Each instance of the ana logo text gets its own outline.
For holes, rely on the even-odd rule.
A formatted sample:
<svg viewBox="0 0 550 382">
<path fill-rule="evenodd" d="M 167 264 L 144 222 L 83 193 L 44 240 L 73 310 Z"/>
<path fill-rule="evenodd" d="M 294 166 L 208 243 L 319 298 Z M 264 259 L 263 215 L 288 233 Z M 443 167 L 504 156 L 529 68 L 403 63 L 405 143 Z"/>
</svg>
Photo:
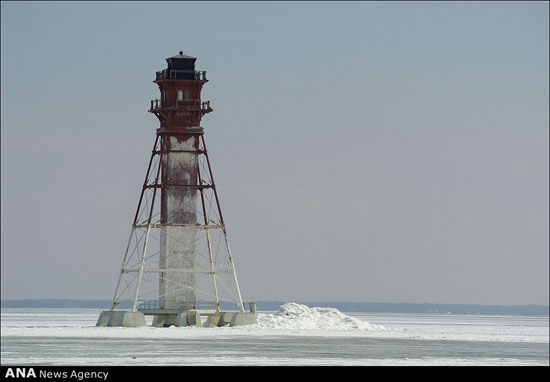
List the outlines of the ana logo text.
<svg viewBox="0 0 550 382">
<path fill-rule="evenodd" d="M 5 375 L 5 378 L 36 378 L 36 374 L 33 368 L 8 368 Z"/>
</svg>

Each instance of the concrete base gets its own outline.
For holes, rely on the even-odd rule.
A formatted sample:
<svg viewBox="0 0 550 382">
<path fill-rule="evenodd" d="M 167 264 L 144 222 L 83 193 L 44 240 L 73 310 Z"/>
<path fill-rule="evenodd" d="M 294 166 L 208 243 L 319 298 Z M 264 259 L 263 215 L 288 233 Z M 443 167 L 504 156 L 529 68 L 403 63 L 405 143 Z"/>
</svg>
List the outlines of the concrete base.
<svg viewBox="0 0 550 382">
<path fill-rule="evenodd" d="M 96 326 L 126 327 L 133 327 L 146 326 L 146 322 L 143 313 L 139 312 L 123 311 L 103 311 L 100 315 L 96 324 Z"/>
<path fill-rule="evenodd" d="M 218 326 L 216 327 L 229 326 L 235 326 L 255 324 L 257 323 L 256 316 L 254 313 L 248 312 L 217 312 L 208 316 L 205 326 L 211 327 Z"/>
<path fill-rule="evenodd" d="M 173 324 L 177 327 L 191 326 L 191 324 L 189 322 L 189 313 L 187 312 L 181 312 L 183 313 L 178 313 L 175 317 L 175 324 Z M 200 323 L 200 318 L 199 321 Z"/>
<path fill-rule="evenodd" d="M 176 325 L 176 322 L 177 314 L 162 314 L 158 315 L 154 315 L 152 326 L 157 327 L 169 327 L 174 325 L 177 326 L 182 326 L 180 325 Z"/>
<path fill-rule="evenodd" d="M 230 326 L 237 326 L 246 325 L 257 324 L 257 320 L 255 314 L 251 312 L 239 312 L 234 314 L 231 321 Z"/>
<path fill-rule="evenodd" d="M 230 324 L 231 320 L 232 313 L 230 312 L 216 312 L 210 315 L 209 315 L 205 324 L 206 327 L 220 327 L 225 326 Z"/>
<path fill-rule="evenodd" d="M 188 325 L 201 327 L 202 326 L 201 317 L 199 312 L 195 310 L 190 310 L 187 312 L 181 315 L 186 314 L 186 320 Z"/>
<path fill-rule="evenodd" d="M 202 324 L 199 311 L 194 310 L 187 311 L 174 314 L 160 314 L 154 315 L 153 324 L 151 325 L 158 327 L 167 327 L 174 326 L 178 327 L 187 326 L 202 326 Z"/>
<path fill-rule="evenodd" d="M 128 327 L 135 327 L 146 326 L 145 316 L 142 312 L 120 311 L 102 311 L 95 326 Z M 183 326 L 203 326 L 201 320 L 201 315 L 199 311 L 195 310 L 190 310 L 185 312 L 158 314 L 154 315 L 152 326 L 161 327 L 165 327 L 174 326 L 178 327 Z M 207 320 L 204 326 L 209 327 L 236 326 L 256 324 L 257 322 L 255 313 L 249 312 L 217 312 L 213 313 L 209 313 Z"/>
</svg>

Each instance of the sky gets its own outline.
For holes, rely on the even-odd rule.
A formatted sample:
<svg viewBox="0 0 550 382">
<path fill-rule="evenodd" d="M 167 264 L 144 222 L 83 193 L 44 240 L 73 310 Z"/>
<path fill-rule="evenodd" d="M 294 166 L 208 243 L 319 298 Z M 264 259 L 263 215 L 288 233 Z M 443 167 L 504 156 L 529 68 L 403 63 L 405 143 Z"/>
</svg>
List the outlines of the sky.
<svg viewBox="0 0 550 382">
<path fill-rule="evenodd" d="M 5 2 L 1 6 L 1 299 L 42 298 L 111 299 L 159 121 L 147 111 L 150 100 L 159 96 L 153 73 L 166 67 L 165 59 L 181 51 L 197 58 L 197 69 L 208 71 L 202 99 L 211 101 L 214 112 L 204 117 L 202 123 L 244 300 L 461 303 L 467 304 L 549 304 L 549 2 Z"/>
</svg>

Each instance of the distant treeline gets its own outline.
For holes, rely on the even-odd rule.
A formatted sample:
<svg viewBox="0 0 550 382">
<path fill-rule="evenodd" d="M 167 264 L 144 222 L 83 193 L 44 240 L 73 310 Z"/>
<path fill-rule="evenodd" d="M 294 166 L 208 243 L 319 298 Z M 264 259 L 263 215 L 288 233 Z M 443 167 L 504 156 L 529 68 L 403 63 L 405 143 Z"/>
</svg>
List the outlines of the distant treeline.
<svg viewBox="0 0 550 382">
<path fill-rule="evenodd" d="M 328 307 L 335 308 L 343 312 L 399 313 L 426 313 L 459 314 L 500 315 L 536 315 L 549 316 L 549 305 L 479 305 L 455 304 L 409 303 L 381 303 L 359 302 L 298 302 L 309 307 Z M 23 299 L 19 300 L 1 300 L 1 308 L 66 308 L 111 309 L 111 300 L 82 300 L 60 299 Z M 285 302 L 279 301 L 257 301 L 257 311 L 277 311 Z M 122 302 L 116 309 L 129 309 L 131 306 L 130 302 Z M 235 306 L 222 304 L 222 310 L 234 310 Z"/>
</svg>

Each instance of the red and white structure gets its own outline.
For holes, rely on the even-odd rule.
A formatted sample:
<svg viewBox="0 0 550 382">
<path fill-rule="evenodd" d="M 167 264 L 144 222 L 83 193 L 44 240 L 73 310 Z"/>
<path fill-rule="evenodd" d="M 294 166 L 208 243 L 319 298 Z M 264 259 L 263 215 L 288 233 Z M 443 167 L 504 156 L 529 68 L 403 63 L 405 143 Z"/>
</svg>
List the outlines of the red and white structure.
<svg viewBox="0 0 550 382">
<path fill-rule="evenodd" d="M 98 321 L 98 326 L 144 326 L 143 315 L 154 315 L 153 324 L 157 326 L 182 325 L 201 325 L 200 316 L 208 316 L 207 322 L 213 325 L 234 325 L 255 323 L 254 307 L 251 303 L 251 314 L 245 311 L 210 161 L 201 124 L 202 116 L 213 111 L 209 101 L 202 101 L 201 92 L 207 81 L 206 72 L 194 70 L 196 58 L 181 53 L 166 59 L 168 68 L 157 72 L 154 82 L 160 89 L 160 98 L 151 101 L 149 112 L 153 113 L 160 121 L 138 203 L 115 291 L 111 310 L 103 312 Z M 131 311 L 114 310 L 124 301 L 131 301 Z M 222 311 L 222 305 L 235 305 L 237 312 Z"/>
</svg>

